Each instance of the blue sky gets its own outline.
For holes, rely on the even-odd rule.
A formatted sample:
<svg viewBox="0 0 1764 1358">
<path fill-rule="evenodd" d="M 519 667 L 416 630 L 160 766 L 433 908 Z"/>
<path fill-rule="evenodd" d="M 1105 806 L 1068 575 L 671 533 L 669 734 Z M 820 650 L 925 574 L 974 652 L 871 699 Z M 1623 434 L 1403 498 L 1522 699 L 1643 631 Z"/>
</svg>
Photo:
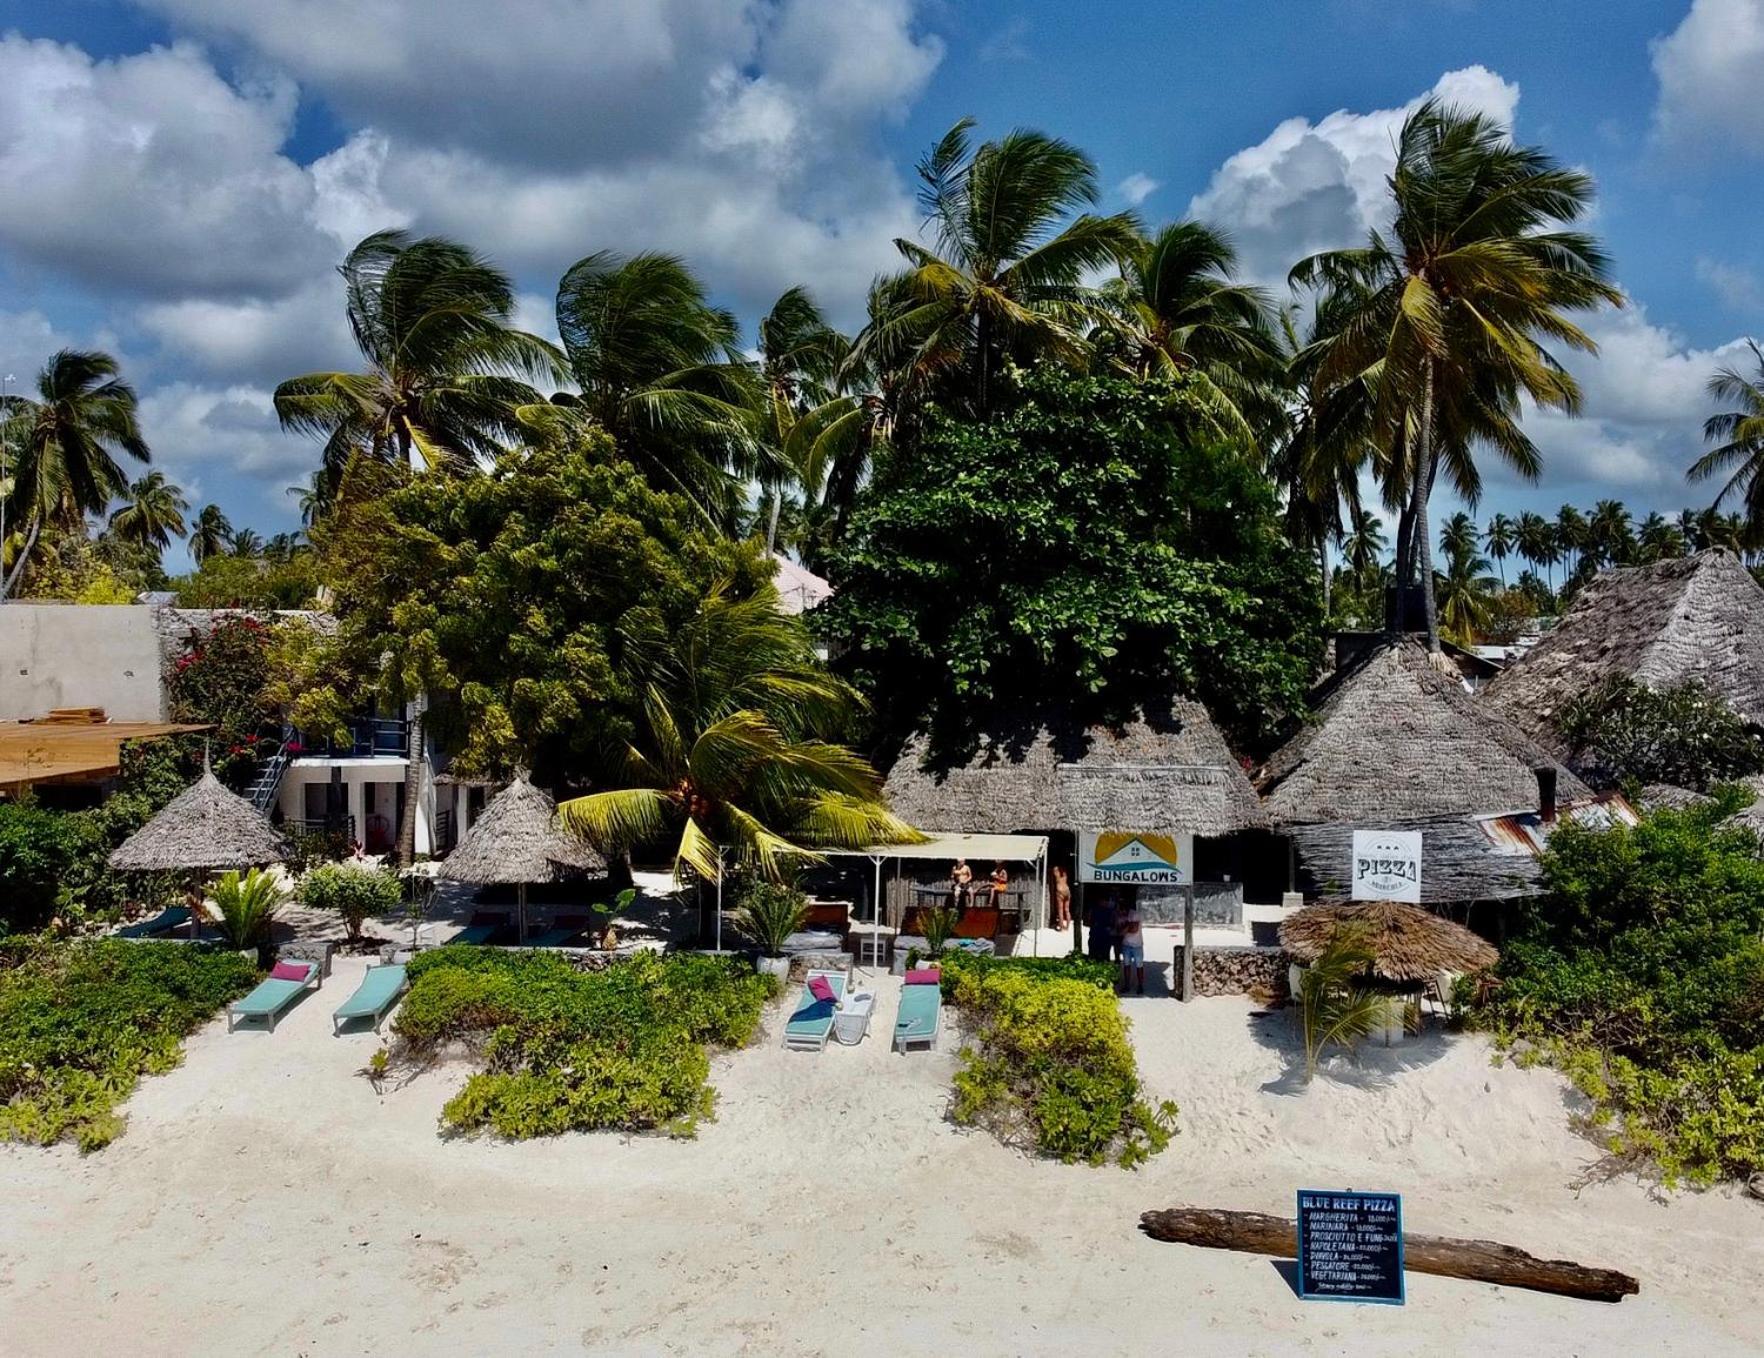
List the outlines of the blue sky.
<svg viewBox="0 0 1764 1358">
<path fill-rule="evenodd" d="M 941 0 L 386 0 L 368 8 L 347 0 L 0 0 L 0 368 L 27 380 L 54 346 L 99 344 L 120 354 L 141 391 L 155 460 L 198 495 L 266 533 L 295 524 L 287 487 L 316 465 L 316 448 L 276 431 L 267 396 L 278 377 L 352 361 L 332 266 L 358 236 L 383 224 L 446 232 L 488 251 L 518 277 L 525 323 L 545 331 L 554 279 L 593 249 L 679 251 L 746 317 L 799 281 L 850 325 L 870 275 L 892 264 L 891 238 L 915 231 L 911 163 L 958 115 L 975 114 L 984 133 L 1029 124 L 1073 139 L 1097 158 L 1111 206 L 1133 204 L 1153 223 L 1195 212 L 1234 234 L 1250 273 L 1276 286 L 1298 254 L 1359 239 L 1378 218 L 1391 134 L 1405 107 L 1432 90 L 1511 120 L 1515 134 L 1593 172 L 1602 190 L 1596 221 L 1632 305 L 1591 322 L 1602 356 L 1572 361 L 1587 393 L 1584 418 L 1531 417 L 1547 470 L 1538 488 L 1491 473 L 1482 512 L 1619 496 L 1642 512 L 1708 501 L 1682 474 L 1700 443 L 1704 380 L 1764 326 L 1764 117 L 1755 77 L 1764 66 L 1764 0 L 1633 0 L 1622 5 L 1506 0 L 978 4 Z"/>
</svg>

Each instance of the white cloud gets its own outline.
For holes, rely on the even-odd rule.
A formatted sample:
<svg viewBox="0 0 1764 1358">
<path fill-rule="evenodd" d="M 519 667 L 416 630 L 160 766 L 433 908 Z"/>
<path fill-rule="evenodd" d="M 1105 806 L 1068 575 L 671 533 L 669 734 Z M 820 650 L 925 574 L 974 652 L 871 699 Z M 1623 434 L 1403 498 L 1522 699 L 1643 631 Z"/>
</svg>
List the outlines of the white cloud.
<svg viewBox="0 0 1764 1358">
<path fill-rule="evenodd" d="M 1341 109 L 1314 122 L 1298 116 L 1280 123 L 1261 143 L 1234 154 L 1216 171 L 1206 190 L 1192 200 L 1188 214 L 1226 230 L 1237 244 L 1243 270 L 1256 281 L 1283 291 L 1289 267 L 1311 253 L 1361 243 L 1369 229 L 1389 221 L 1387 178 L 1395 163 L 1395 142 L 1405 117 L 1427 96 L 1420 96 L 1401 107 L 1360 113 Z M 1518 86 L 1480 65 L 1445 73 L 1428 93 L 1458 107 L 1482 112 L 1510 127 L 1520 98 Z"/>
<path fill-rule="evenodd" d="M 150 294 L 275 293 L 309 276 L 329 259 L 330 246 L 312 219 L 315 193 L 311 177 L 279 152 L 293 118 L 297 93 L 286 79 L 236 87 L 221 79 L 198 49 L 184 43 L 114 60 L 96 61 L 76 47 L 12 35 L 0 39 L 0 204 L 0 242 L 20 257 L 76 276 L 83 282 Z"/>
<path fill-rule="evenodd" d="M 285 436 L 280 430 L 268 390 L 255 386 L 212 387 L 176 381 L 142 397 L 139 413 L 142 431 L 154 453 L 154 464 L 164 468 L 174 481 L 189 488 L 209 477 L 241 476 L 261 482 L 264 499 L 285 513 L 284 488 L 306 477 L 318 461 L 316 448 L 309 441 Z"/>
<path fill-rule="evenodd" d="M 1764 0 L 1694 0 L 1687 15 L 1672 33 L 1652 44 L 1652 62 L 1660 88 L 1655 113 L 1655 134 L 1672 148 L 1736 149 L 1764 156 L 1764 101 L 1759 98 L 1760 69 L 1764 69 Z"/>
<path fill-rule="evenodd" d="M 1764 306 L 1764 288 L 1755 272 L 1744 266 L 1704 256 L 1696 260 L 1695 271 L 1697 278 L 1707 286 L 1728 309 L 1740 312 L 1753 312 Z"/>
<path fill-rule="evenodd" d="M 78 347 L 78 341 L 61 331 L 41 310 L 31 309 L 22 311 L 0 311 L 0 379 L 10 375 L 12 379 L 8 389 L 14 394 L 34 394 L 36 376 L 49 356 L 60 349 Z"/>
<path fill-rule="evenodd" d="M 1136 172 L 1126 177 L 1117 187 L 1117 191 L 1129 205 L 1137 207 L 1161 186 L 1160 182 L 1141 172 Z"/>
<path fill-rule="evenodd" d="M 328 272 L 288 296 L 264 300 L 248 299 L 234 301 L 193 298 L 147 305 L 136 314 L 136 321 L 147 334 L 157 340 L 163 352 L 156 368 L 228 382 L 247 381 L 269 387 L 297 373 L 355 365 L 358 361 L 345 316 L 340 283 Z"/>
</svg>

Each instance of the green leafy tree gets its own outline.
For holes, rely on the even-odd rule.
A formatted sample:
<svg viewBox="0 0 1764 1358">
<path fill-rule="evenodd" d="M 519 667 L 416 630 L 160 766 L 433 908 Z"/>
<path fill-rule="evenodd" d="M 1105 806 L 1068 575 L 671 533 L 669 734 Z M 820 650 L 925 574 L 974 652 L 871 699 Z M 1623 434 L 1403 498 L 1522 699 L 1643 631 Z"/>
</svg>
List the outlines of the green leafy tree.
<svg viewBox="0 0 1764 1358">
<path fill-rule="evenodd" d="M 1252 726 L 1272 712 L 1298 709 L 1318 656 L 1320 613 L 1311 564 L 1283 537 L 1272 490 L 1250 459 L 1213 441 L 1211 421 L 1186 376 L 1149 382 L 1074 375 L 1051 366 L 1011 379 L 1010 403 L 988 424 L 938 414 L 908 456 L 895 457 L 867 491 L 830 566 L 837 593 L 817 614 L 843 663 L 875 705 L 885 741 L 927 722 L 956 742 L 998 708 L 1062 706 L 1116 713 L 1181 691 L 1199 697 L 1225 719 Z"/>
<path fill-rule="evenodd" d="M 233 556 L 248 559 L 260 558 L 263 554 L 264 541 L 260 534 L 248 527 L 242 527 L 233 529 L 228 539 L 228 549 Z"/>
<path fill-rule="evenodd" d="M 864 759 L 825 737 L 847 728 L 863 704 L 856 692 L 821 666 L 801 619 L 784 615 L 769 584 L 741 599 L 715 587 L 682 625 L 671 626 L 654 613 L 631 619 L 623 665 L 629 687 L 641 694 L 641 718 L 624 752 L 624 778 L 613 787 L 561 803 L 562 819 L 595 842 L 615 850 L 677 832 L 676 873 L 689 868 L 703 880 L 721 879 L 727 854 L 771 881 L 782 880 L 820 847 L 852 848 L 916 839 L 916 833 L 890 814 L 881 800 L 881 779 Z"/>
<path fill-rule="evenodd" d="M 185 517 L 190 505 L 180 488 L 168 481 L 164 472 L 155 470 L 131 484 L 126 503 L 111 514 L 109 522 L 111 530 L 124 540 L 162 552 L 173 538 L 183 538 L 187 532 Z"/>
<path fill-rule="evenodd" d="M 1565 703 L 1557 720 L 1559 731 L 1580 760 L 1599 772 L 1604 780 L 1636 786 L 1662 783 L 1701 791 L 1716 783 L 1764 771 L 1764 739 L 1718 695 L 1694 680 L 1657 689 L 1620 675 Z"/>
<path fill-rule="evenodd" d="M 138 423 L 136 393 L 120 376 L 117 360 L 104 353 L 63 350 L 53 355 L 37 377 L 37 397 L 11 396 L 0 402 L 0 415 L 12 456 L 10 467 L 9 521 L 22 536 L 9 550 L 10 570 L 0 577 L 0 601 L 11 595 L 43 530 L 52 527 L 69 532 L 83 530 L 84 515 L 103 513 L 128 485 L 119 455 L 145 463 L 151 455 Z"/>
<path fill-rule="evenodd" d="M 1452 534 L 1445 550 L 1447 569 L 1437 578 L 1436 585 L 1444 636 L 1460 645 L 1471 646 L 1489 620 L 1497 582 L 1488 572 L 1488 561 L 1474 550 L 1475 530 L 1466 517 L 1465 538 Z"/>
<path fill-rule="evenodd" d="M 1085 331 L 1107 314 L 1102 297 L 1085 280 L 1094 271 L 1130 260 L 1139 249 L 1138 226 L 1130 214 L 1097 215 L 1085 210 L 1100 201 L 1095 163 L 1074 145 L 1036 131 L 1019 129 L 974 148 L 969 137 L 975 120 L 965 117 L 952 127 L 918 166 L 919 198 L 935 241 L 931 248 L 900 238 L 895 243 L 909 267 L 885 293 L 885 305 L 857 341 L 860 359 L 903 365 L 898 381 L 958 402 L 983 417 L 993 406 L 993 387 L 1007 358 L 1083 358 Z"/>
<path fill-rule="evenodd" d="M 1515 545 L 1519 556 L 1534 568 L 1547 571 L 1560 559 L 1562 547 L 1558 527 L 1536 512 L 1526 511 L 1520 514 L 1515 527 Z"/>
<path fill-rule="evenodd" d="M 382 231 L 363 239 L 340 266 L 350 327 L 367 368 L 364 372 L 316 372 L 285 381 L 275 389 L 275 408 L 283 428 L 324 439 L 324 467 L 334 487 L 355 453 L 400 465 L 461 470 L 492 457 L 517 433 L 516 409 L 540 399 L 527 381 L 562 377 L 562 359 L 549 344 L 511 326 L 515 297 L 509 278 L 466 247 L 437 236 L 413 240 L 401 231 Z"/>
<path fill-rule="evenodd" d="M 1517 544 L 1517 527 L 1513 519 L 1503 513 L 1496 513 L 1490 520 L 1483 536 L 1483 546 L 1488 555 L 1496 564 L 1499 569 L 1503 590 L 1506 584 L 1505 561 L 1514 554 Z"/>
<path fill-rule="evenodd" d="M 1686 551 L 1685 540 L 1678 526 L 1657 512 L 1650 512 L 1637 529 L 1637 559 L 1644 564 L 1682 557 Z"/>
</svg>

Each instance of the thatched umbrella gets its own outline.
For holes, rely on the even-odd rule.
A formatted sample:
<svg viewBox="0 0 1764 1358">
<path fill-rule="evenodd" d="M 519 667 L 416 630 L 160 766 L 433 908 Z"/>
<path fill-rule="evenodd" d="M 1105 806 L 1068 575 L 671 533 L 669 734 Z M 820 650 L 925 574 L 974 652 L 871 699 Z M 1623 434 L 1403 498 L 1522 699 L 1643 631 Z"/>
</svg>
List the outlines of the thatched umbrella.
<svg viewBox="0 0 1764 1358">
<path fill-rule="evenodd" d="M 1311 906 L 1295 912 L 1280 925 L 1280 942 L 1288 954 L 1302 966 L 1315 962 L 1345 926 L 1373 954 L 1372 976 L 1404 986 L 1430 980 L 1441 971 L 1473 972 L 1491 968 L 1499 958 L 1495 948 L 1472 931 L 1421 908 L 1396 902 L 1383 901 Z"/>
<path fill-rule="evenodd" d="M 520 775 L 491 800 L 441 866 L 438 877 L 474 885 L 514 885 L 517 889 L 519 935 L 524 939 L 526 931 L 526 900 L 528 884 L 551 882 L 571 872 L 605 872 L 607 863 L 600 853 L 560 824 L 553 799 Z"/>
<path fill-rule="evenodd" d="M 126 872 L 175 872 L 195 874 L 260 867 L 285 860 L 285 846 L 281 836 L 248 801 L 224 787 L 206 765 L 200 778 L 167 804 L 109 855 L 108 864 L 114 870 Z M 191 935 L 199 930 L 201 910 L 191 908 Z"/>
</svg>

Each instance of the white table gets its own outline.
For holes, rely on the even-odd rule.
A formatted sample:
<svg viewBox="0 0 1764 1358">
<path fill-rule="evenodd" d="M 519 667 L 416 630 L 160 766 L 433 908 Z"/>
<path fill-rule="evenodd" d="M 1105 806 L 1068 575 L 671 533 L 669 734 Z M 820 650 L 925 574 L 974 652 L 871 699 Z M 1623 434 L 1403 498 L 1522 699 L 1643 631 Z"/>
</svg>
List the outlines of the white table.
<svg viewBox="0 0 1764 1358">
<path fill-rule="evenodd" d="M 874 1007 L 875 997 L 873 992 L 849 992 L 836 1007 L 834 1021 L 834 1036 L 841 1045 L 857 1045 L 865 1036 Z"/>
</svg>

